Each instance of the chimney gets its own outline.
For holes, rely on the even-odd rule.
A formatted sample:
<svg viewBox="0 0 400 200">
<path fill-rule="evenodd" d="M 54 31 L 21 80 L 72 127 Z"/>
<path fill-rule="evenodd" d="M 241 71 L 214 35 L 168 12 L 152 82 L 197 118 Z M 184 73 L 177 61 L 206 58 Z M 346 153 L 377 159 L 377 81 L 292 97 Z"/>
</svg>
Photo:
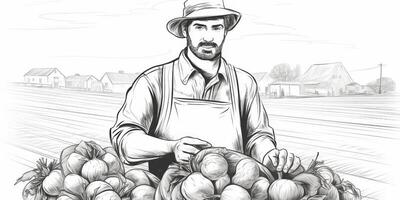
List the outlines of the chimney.
<svg viewBox="0 0 400 200">
<path fill-rule="evenodd" d="M 123 70 L 119 70 L 118 73 L 123 74 L 125 72 Z"/>
</svg>

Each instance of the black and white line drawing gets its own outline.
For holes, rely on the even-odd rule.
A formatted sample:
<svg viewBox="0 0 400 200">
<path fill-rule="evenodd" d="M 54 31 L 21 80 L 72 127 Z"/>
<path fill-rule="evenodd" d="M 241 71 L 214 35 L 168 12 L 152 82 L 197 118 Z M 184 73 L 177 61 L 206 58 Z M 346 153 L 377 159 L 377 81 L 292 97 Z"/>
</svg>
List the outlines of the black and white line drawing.
<svg viewBox="0 0 400 200">
<path fill-rule="evenodd" d="M 394 173 L 399 164 L 395 156 L 399 142 L 398 133 L 400 129 L 397 60 L 390 48 L 397 32 L 389 24 L 383 25 L 370 19 L 369 23 L 385 31 L 369 33 L 366 25 L 360 23 L 360 32 L 350 25 L 357 20 L 366 19 L 373 6 L 387 9 L 387 13 L 375 17 L 377 21 L 390 19 L 392 7 L 384 3 L 367 3 L 354 14 L 343 5 L 355 8 L 357 3 L 330 2 L 325 5 L 315 1 L 301 2 L 279 0 L 271 2 L 241 2 L 233 0 L 158 0 L 127 2 L 68 2 L 60 1 L 38 1 L 13 6 L 33 10 L 37 18 L 30 23 L 15 20 L 15 24 L 7 24 L 8 32 L 23 36 L 18 39 L 27 46 L 17 51 L 10 47 L 6 62 L 20 55 L 26 59 L 15 60 L 16 64 L 10 64 L 10 76 L 5 78 L 7 135 L 3 143 L 5 161 L 10 160 L 10 165 L 5 166 L 10 199 L 156 199 L 271 199 L 275 200 L 292 199 L 338 199 L 393 199 L 400 178 Z M 330 33 L 335 27 L 344 27 L 350 29 L 345 33 L 337 30 Z M 341 11 L 342 15 L 329 16 L 334 8 Z M 38 43 L 44 45 L 32 52 Z M 9 44 L 17 40 L 10 36 Z M 83 5 L 94 6 L 89 9 Z"/>
</svg>

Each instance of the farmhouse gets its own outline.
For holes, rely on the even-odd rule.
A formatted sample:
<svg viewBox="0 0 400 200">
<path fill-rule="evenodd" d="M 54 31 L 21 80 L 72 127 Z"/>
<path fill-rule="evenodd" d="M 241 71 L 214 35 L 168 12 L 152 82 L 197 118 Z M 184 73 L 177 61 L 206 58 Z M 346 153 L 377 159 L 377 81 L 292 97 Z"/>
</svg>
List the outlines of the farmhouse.
<svg viewBox="0 0 400 200">
<path fill-rule="evenodd" d="M 84 75 L 74 74 L 76 75 L 68 76 L 66 79 L 66 88 L 81 89 L 81 90 L 94 91 L 102 91 L 102 83 L 96 78 L 92 75 Z"/>
<path fill-rule="evenodd" d="M 334 63 L 314 64 L 297 80 L 303 84 L 303 91 L 305 95 L 331 96 L 336 96 L 341 95 L 345 93 L 345 86 L 353 82 L 351 77 L 341 62 L 336 62 Z"/>
<path fill-rule="evenodd" d="M 360 94 L 362 89 L 362 86 L 359 84 L 355 82 L 351 82 L 353 83 L 350 83 L 345 86 L 345 90 L 346 94 Z"/>
<path fill-rule="evenodd" d="M 65 87 L 65 76 L 56 68 L 33 68 L 24 74 L 24 82 L 28 85 L 37 86 L 52 87 L 56 88 L 61 87 Z"/>
<path fill-rule="evenodd" d="M 296 96 L 300 96 L 302 84 L 299 82 L 275 82 L 269 85 L 269 93 L 271 97 L 281 97 Z"/>
<path fill-rule="evenodd" d="M 122 71 L 118 71 L 120 72 L 106 72 L 100 80 L 102 82 L 103 86 L 103 90 L 107 92 L 121 93 L 125 93 L 131 86 L 134 81 L 139 75 L 139 73 L 134 74 L 130 73 L 125 73 Z"/>
<path fill-rule="evenodd" d="M 258 86 L 258 90 L 260 95 L 267 95 L 269 91 L 268 88 L 270 83 L 272 83 L 273 79 L 271 78 L 267 72 L 259 72 L 257 73 L 252 73 L 252 74 L 256 81 Z"/>
</svg>

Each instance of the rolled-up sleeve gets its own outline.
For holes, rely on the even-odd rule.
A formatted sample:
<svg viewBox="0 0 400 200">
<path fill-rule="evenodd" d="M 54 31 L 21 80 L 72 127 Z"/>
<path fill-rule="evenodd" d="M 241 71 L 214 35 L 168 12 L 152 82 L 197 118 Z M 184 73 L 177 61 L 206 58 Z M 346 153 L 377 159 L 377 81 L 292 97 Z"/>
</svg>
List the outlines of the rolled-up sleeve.
<svg viewBox="0 0 400 200">
<path fill-rule="evenodd" d="M 245 98 L 247 98 L 244 111 L 245 112 L 243 116 L 245 116 L 244 120 L 245 132 L 248 134 L 245 134 L 247 142 L 246 143 L 245 150 L 246 154 L 252 157 L 261 162 L 263 162 L 263 158 L 265 154 L 276 147 L 276 143 L 275 138 L 274 131 L 272 127 L 270 127 L 268 118 L 267 113 L 264 107 L 257 89 L 258 88 L 256 82 L 253 80 L 249 87 Z"/>
<path fill-rule="evenodd" d="M 151 126 L 153 122 L 154 113 L 155 97 L 153 90 L 146 75 L 140 75 L 134 82 L 129 90 L 127 91 L 124 103 L 123 104 L 117 115 L 115 124 L 110 130 L 110 139 L 114 149 L 116 150 L 119 156 L 126 164 L 130 164 L 127 158 L 126 154 L 126 150 L 123 145 L 126 138 L 131 134 L 148 134 Z"/>
</svg>

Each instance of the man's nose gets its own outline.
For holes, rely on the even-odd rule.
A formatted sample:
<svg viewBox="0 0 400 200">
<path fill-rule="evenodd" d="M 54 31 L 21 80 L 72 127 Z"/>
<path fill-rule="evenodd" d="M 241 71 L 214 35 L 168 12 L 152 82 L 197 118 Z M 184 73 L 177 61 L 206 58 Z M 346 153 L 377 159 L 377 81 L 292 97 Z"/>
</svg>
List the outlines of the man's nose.
<svg viewBox="0 0 400 200">
<path fill-rule="evenodd" d="M 213 37 L 212 31 L 208 30 L 206 31 L 205 32 L 203 38 L 204 41 L 211 42 L 214 40 L 214 35 Z"/>
</svg>

